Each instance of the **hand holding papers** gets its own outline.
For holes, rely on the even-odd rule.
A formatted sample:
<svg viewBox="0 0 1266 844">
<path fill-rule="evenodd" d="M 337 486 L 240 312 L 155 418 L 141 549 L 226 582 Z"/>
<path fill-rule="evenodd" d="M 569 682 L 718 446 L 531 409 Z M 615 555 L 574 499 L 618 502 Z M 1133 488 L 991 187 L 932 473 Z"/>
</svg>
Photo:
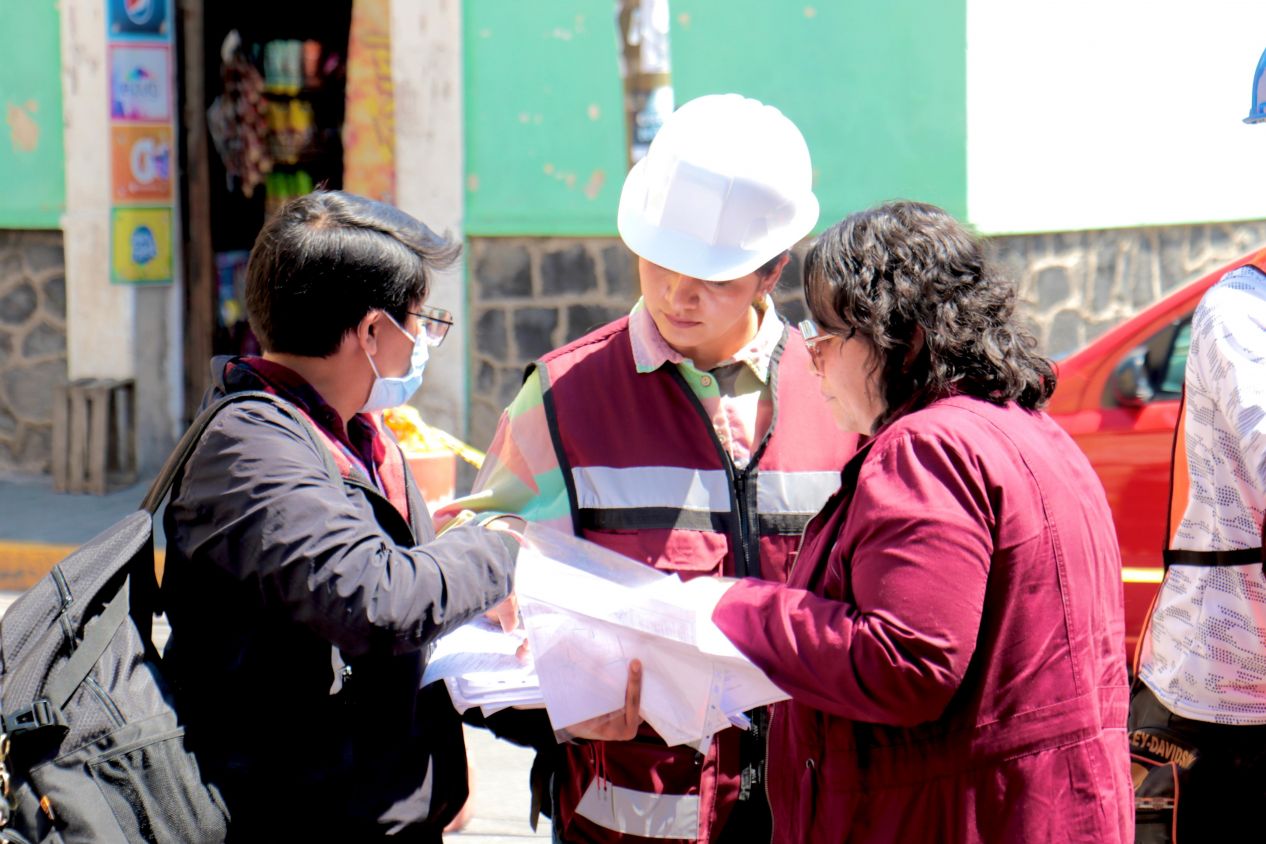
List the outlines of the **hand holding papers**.
<svg viewBox="0 0 1266 844">
<path fill-rule="evenodd" d="M 509 707 L 531 708 L 543 705 L 539 684 L 529 649 L 524 648 L 525 638 L 523 629 L 504 633 L 499 623 L 481 617 L 457 629 L 439 640 L 431 653 L 423 679 L 423 685 L 445 679 L 455 708 L 460 712 L 472 707 L 480 707 L 487 715 Z"/>
<path fill-rule="evenodd" d="M 640 714 L 669 745 L 690 744 L 705 748 L 714 733 L 732 724 L 745 725 L 742 712 L 787 697 L 738 651 L 711 621 L 712 610 L 732 581 L 705 578 L 686 582 L 582 540 L 538 525 L 528 525 L 517 563 L 516 591 L 531 653 L 527 664 L 514 658 L 521 636 L 501 633 L 485 620 L 460 629 L 439 641 L 424 680 L 446 678 L 456 706 L 481 705 L 486 713 L 508 706 L 523 706 L 533 696 L 544 703 L 555 729 L 560 730 L 610 714 L 623 713 L 630 688 L 628 667 L 633 658 L 642 661 Z M 469 631 L 475 625 L 483 626 L 478 638 Z"/>
<path fill-rule="evenodd" d="M 706 744 L 714 733 L 740 720 L 743 711 L 788 697 L 737 651 L 711 621 L 712 611 L 729 583 L 684 584 L 674 575 L 668 575 L 580 539 L 535 525 L 528 525 L 518 563 L 515 586 L 547 710 L 554 727 L 561 728 L 619 709 L 624 700 L 627 664 L 635 657 L 643 663 L 641 714 L 668 744 Z"/>
<path fill-rule="evenodd" d="M 556 729 L 619 709 L 624 698 L 626 665 L 635 657 L 643 662 L 641 715 L 668 744 L 706 745 L 715 732 L 739 721 L 743 711 L 787 697 L 731 645 L 711 621 L 712 610 L 729 583 L 695 586 L 585 541 L 531 524 L 517 564 L 516 589 L 549 716 Z"/>
<path fill-rule="evenodd" d="M 572 738 L 607 741 L 627 741 L 635 737 L 643 720 L 640 714 L 640 708 L 642 677 L 642 668 L 640 660 L 634 659 L 629 664 L 624 706 L 619 710 L 584 721 L 566 728 L 565 733 Z"/>
</svg>

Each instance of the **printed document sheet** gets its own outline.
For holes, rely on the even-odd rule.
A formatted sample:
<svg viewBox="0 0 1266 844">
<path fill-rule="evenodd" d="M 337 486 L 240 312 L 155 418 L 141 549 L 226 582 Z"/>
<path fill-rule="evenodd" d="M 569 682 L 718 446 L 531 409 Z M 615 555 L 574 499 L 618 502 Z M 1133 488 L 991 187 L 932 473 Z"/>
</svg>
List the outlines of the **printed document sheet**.
<svg viewBox="0 0 1266 844">
<path fill-rule="evenodd" d="M 733 724 L 746 727 L 744 711 L 788 697 L 731 644 L 711 620 L 712 609 L 732 582 L 708 577 L 687 582 L 583 540 L 535 524 L 529 525 L 517 564 L 516 587 L 524 629 L 506 635 L 483 622 L 465 626 L 440 640 L 427 668 L 426 682 L 444 678 L 458 707 L 478 705 L 488 712 L 508 706 L 544 705 L 555 728 L 563 728 L 623 707 L 628 663 L 635 657 L 643 662 L 642 716 L 668 744 L 705 747 L 714 733 Z M 531 655 L 523 662 L 514 655 L 526 634 Z"/>
</svg>

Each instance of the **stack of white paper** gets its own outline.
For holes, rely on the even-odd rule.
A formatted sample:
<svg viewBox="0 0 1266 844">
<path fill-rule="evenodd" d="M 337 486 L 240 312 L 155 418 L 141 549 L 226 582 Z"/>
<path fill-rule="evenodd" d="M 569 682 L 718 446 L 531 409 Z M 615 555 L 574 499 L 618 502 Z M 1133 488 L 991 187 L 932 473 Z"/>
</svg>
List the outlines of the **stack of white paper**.
<svg viewBox="0 0 1266 844">
<path fill-rule="evenodd" d="M 508 707 L 535 708 L 544 704 L 538 679 L 530 653 L 522 660 L 515 655 L 523 643 L 525 634 L 523 629 L 506 634 L 496 625 L 481 617 L 457 629 L 438 640 L 432 651 L 423 679 L 424 685 L 440 680 L 446 681 L 454 706 L 460 713 L 477 706 L 487 715 Z"/>
<path fill-rule="evenodd" d="M 544 706 L 556 730 L 623 708 L 629 662 L 636 657 L 644 664 L 640 714 L 669 745 L 690 744 L 704 750 L 715 733 L 731 725 L 749 726 L 743 712 L 788 697 L 731 644 L 711 620 L 712 610 L 732 581 L 703 578 L 686 582 L 572 536 L 530 524 L 517 563 L 516 591 L 530 651 L 526 661 L 515 657 L 523 638 L 522 631 L 508 634 L 481 618 L 440 639 L 431 656 L 423 683 L 444 679 L 459 711 L 478 705 L 487 715 L 506 707 Z"/>
<path fill-rule="evenodd" d="M 580 539 L 537 525 L 528 525 L 527 540 L 517 559 L 516 589 L 547 711 L 555 728 L 563 728 L 623 707 L 628 662 L 636 657 L 644 663 L 641 715 L 668 744 L 706 745 L 714 733 L 732 724 L 747 726 L 741 712 L 788 697 L 734 647 L 711 621 L 712 611 L 728 583 L 708 578 L 687 583 Z"/>
</svg>

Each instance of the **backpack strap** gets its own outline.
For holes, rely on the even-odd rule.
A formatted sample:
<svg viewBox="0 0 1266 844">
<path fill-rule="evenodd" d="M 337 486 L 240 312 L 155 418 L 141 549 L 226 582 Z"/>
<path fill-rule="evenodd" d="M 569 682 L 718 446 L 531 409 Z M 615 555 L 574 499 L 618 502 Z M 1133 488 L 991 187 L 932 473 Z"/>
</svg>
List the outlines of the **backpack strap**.
<svg viewBox="0 0 1266 844">
<path fill-rule="evenodd" d="M 129 612 L 129 591 L 125 583 L 120 585 L 102 611 L 87 624 L 84 637 L 66 662 L 50 673 L 44 685 L 44 694 L 28 707 L 0 716 L 2 731 L 11 736 L 47 727 L 66 726 L 62 710 L 104 653 Z"/>
<path fill-rule="evenodd" d="M 261 391 L 241 391 L 224 396 L 202 411 L 191 424 L 168 457 L 142 502 L 141 509 L 148 512 L 152 519 L 171 491 L 176 479 L 198 446 L 204 433 L 216 416 L 226 407 L 244 401 L 261 401 L 273 405 L 301 426 L 309 436 L 320 454 L 328 476 L 338 484 L 342 484 L 342 476 L 328 448 L 324 446 L 321 436 L 307 416 L 291 403 L 274 394 Z M 158 581 L 152 561 L 147 567 L 133 566 L 132 586 L 136 603 L 157 610 Z M 148 624 L 142 622 L 142 637 L 148 639 Z"/>
<path fill-rule="evenodd" d="M 276 395 L 261 391 L 241 391 L 223 397 L 201 412 L 182 437 L 160 471 L 143 501 L 141 507 L 154 515 L 174 484 L 175 479 L 197 447 L 204 432 L 221 410 L 232 404 L 247 400 L 264 401 L 274 405 L 300 424 L 318 446 L 317 450 L 322 454 L 325 467 L 330 477 L 341 483 L 342 477 L 328 449 L 322 445 L 320 437 L 306 416 L 292 404 Z"/>
<path fill-rule="evenodd" d="M 29 706 L 0 715 L 0 732 L 12 736 L 49 727 L 66 727 L 62 710 L 104 653 L 127 615 L 129 608 L 129 590 L 123 582 L 117 589 L 102 611 L 87 624 L 84 638 L 71 654 L 68 660 L 49 674 L 44 684 L 43 695 Z"/>
</svg>

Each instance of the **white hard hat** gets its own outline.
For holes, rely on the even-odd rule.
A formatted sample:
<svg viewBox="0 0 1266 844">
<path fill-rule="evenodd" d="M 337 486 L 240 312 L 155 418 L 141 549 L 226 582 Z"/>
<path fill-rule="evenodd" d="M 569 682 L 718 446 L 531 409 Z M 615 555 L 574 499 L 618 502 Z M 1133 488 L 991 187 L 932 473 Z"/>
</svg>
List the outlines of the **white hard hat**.
<svg viewBox="0 0 1266 844">
<path fill-rule="evenodd" d="M 812 171 L 808 148 L 798 128 L 777 109 L 737 94 L 703 96 L 690 101 L 669 116 L 653 140 L 645 157 L 632 168 L 623 184 L 618 213 L 618 231 L 625 244 L 640 257 L 680 273 L 708 281 L 730 280 L 749 274 L 806 236 L 817 222 L 820 206 L 812 191 Z"/>
</svg>

